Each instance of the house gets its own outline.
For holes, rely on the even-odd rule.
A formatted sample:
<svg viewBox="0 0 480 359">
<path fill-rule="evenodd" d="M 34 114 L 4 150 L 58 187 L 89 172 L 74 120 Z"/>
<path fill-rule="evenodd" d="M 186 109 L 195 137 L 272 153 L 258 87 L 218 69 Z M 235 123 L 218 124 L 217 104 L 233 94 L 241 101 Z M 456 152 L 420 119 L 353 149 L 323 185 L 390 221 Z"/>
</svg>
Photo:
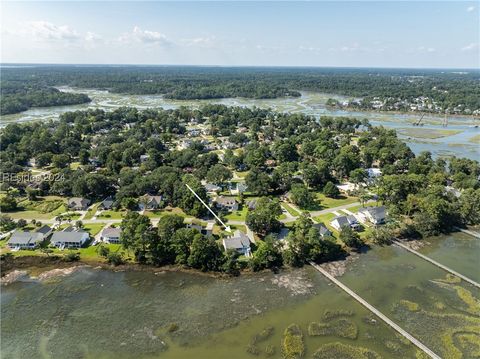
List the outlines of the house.
<svg viewBox="0 0 480 359">
<path fill-rule="evenodd" d="M 319 232 L 319 233 L 322 238 L 326 236 L 331 236 L 332 234 L 330 230 L 322 223 L 316 223 L 312 225 L 314 226 L 312 227 L 316 228 Z"/>
<path fill-rule="evenodd" d="M 78 197 L 72 197 L 74 198 L 69 198 L 67 204 L 68 208 L 74 210 L 86 210 L 90 203 L 90 200 L 84 198 Z"/>
<path fill-rule="evenodd" d="M 33 249 L 46 238 L 42 233 L 36 232 L 20 231 L 16 230 L 11 236 L 7 243 L 8 247 L 14 250 L 25 249 Z"/>
<path fill-rule="evenodd" d="M 70 225 L 63 229 L 63 232 L 74 232 L 77 230 L 72 226 Z"/>
<path fill-rule="evenodd" d="M 203 235 L 209 237 L 213 235 L 213 229 L 214 223 L 212 222 L 208 222 L 206 226 L 202 226 L 198 224 L 190 223 L 186 225 L 186 228 L 199 230 L 198 231 Z"/>
<path fill-rule="evenodd" d="M 257 206 L 257 199 L 252 199 L 254 200 L 251 200 L 246 203 L 249 210 L 255 210 Z"/>
<path fill-rule="evenodd" d="M 142 155 L 140 155 L 140 162 L 143 163 L 147 161 L 150 157 L 150 155 L 146 154 Z"/>
<path fill-rule="evenodd" d="M 234 197 L 227 197 L 221 196 L 216 198 L 215 203 L 216 201 L 216 207 L 220 209 L 223 209 L 229 211 L 237 211 L 239 207 L 238 203 Z"/>
<path fill-rule="evenodd" d="M 99 204 L 98 209 L 107 210 L 111 209 L 114 203 L 114 198 L 111 196 L 110 196 L 106 198 Z"/>
<path fill-rule="evenodd" d="M 204 187 L 207 193 L 217 193 L 221 191 L 222 189 L 223 188 L 214 184 L 213 184 L 208 183 L 204 185 Z"/>
<path fill-rule="evenodd" d="M 162 208 L 163 200 L 162 196 L 158 195 L 153 196 L 151 195 L 147 195 L 143 196 L 139 204 L 140 209 L 143 210 L 154 210 L 159 209 L 161 206 Z"/>
<path fill-rule="evenodd" d="M 117 227 L 110 227 L 103 229 L 103 230 L 101 234 L 101 240 L 106 243 L 114 244 L 118 244 L 120 243 L 120 239 L 121 229 Z"/>
<path fill-rule="evenodd" d="M 225 251 L 232 249 L 248 257 L 251 255 L 250 241 L 247 235 L 240 231 L 236 230 L 233 235 L 223 239 L 222 241 Z"/>
<path fill-rule="evenodd" d="M 53 231 L 52 228 L 47 225 L 43 225 L 43 226 L 38 229 L 37 229 L 36 233 L 40 233 L 45 237 L 43 238 L 47 238 L 52 232 Z"/>
<path fill-rule="evenodd" d="M 358 230 L 360 226 L 359 226 L 358 222 L 354 216 L 350 215 L 351 216 L 338 216 L 333 219 L 330 223 L 332 227 L 339 231 L 343 228 L 348 226 L 349 227 L 355 230 Z"/>
<path fill-rule="evenodd" d="M 385 223 L 386 215 L 386 211 L 385 206 L 380 206 L 378 207 L 369 207 L 361 208 L 358 212 L 358 218 L 363 222 L 371 222 L 371 223 L 376 225 Z"/>
<path fill-rule="evenodd" d="M 244 193 L 247 189 L 245 182 L 238 182 L 236 183 L 232 183 L 229 185 L 230 189 L 230 193 L 233 195 L 238 195 L 236 194 Z"/>
<path fill-rule="evenodd" d="M 62 249 L 67 248 L 80 248 L 86 243 L 89 238 L 89 233 L 82 231 L 68 231 L 70 232 L 63 231 L 55 232 L 52 236 L 51 240 L 51 244 L 58 248 Z"/>
<path fill-rule="evenodd" d="M 378 168 L 368 168 L 367 170 L 367 174 L 370 179 L 376 178 L 381 176 L 382 175 L 382 171 Z"/>
</svg>

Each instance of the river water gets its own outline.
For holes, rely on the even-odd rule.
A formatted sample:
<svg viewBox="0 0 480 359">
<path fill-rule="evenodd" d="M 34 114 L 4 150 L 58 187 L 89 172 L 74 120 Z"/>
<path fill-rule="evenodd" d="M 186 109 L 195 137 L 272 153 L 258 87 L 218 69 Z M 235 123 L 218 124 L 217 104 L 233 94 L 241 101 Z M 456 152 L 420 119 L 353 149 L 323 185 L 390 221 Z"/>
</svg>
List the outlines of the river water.
<svg viewBox="0 0 480 359">
<path fill-rule="evenodd" d="M 422 118 L 423 127 L 419 127 L 412 125 L 419 120 L 419 114 L 411 114 L 349 111 L 327 108 L 325 104 L 328 98 L 344 99 L 342 96 L 311 92 L 302 92 L 301 98 L 273 99 L 257 100 L 251 99 L 235 98 L 208 100 L 196 100 L 186 101 L 165 99 L 159 95 L 135 95 L 117 94 L 99 90 L 83 89 L 61 88 L 62 91 L 70 92 L 85 93 L 92 99 L 91 103 L 78 105 L 42 108 L 33 108 L 27 111 L 17 114 L 2 116 L 2 126 L 12 122 L 44 121 L 51 119 L 56 119 L 64 112 L 94 108 L 110 110 L 124 106 L 132 106 L 142 109 L 159 107 L 170 109 L 186 106 L 198 107 L 208 103 L 218 103 L 233 106 L 242 106 L 268 108 L 278 111 L 295 113 L 300 112 L 317 117 L 324 116 L 347 116 L 361 118 L 366 118 L 374 125 L 380 125 L 399 130 L 400 136 L 416 153 L 427 150 L 432 152 L 435 156 L 449 156 L 453 155 L 475 159 L 479 158 L 479 146 L 480 140 L 476 136 L 480 135 L 480 128 L 474 126 L 480 125 L 480 119 L 475 119 L 471 117 L 448 117 L 448 127 L 442 127 L 444 116 L 427 115 Z"/>
<path fill-rule="evenodd" d="M 319 348 L 318 358 L 415 358 L 417 349 L 309 266 L 301 269 L 281 271 L 278 275 L 268 272 L 223 279 L 183 273 L 119 272 L 90 268 L 81 269 L 68 276 L 41 281 L 28 277 L 3 287 L 1 294 L 2 358 L 267 358 L 281 358 L 281 342 L 284 330 L 292 323 L 298 324 L 303 332 L 306 358 L 311 358 Z M 391 246 L 373 248 L 348 265 L 346 273 L 339 279 L 443 358 L 477 358 L 480 348 L 480 290 L 449 275 L 442 270 L 403 249 Z M 479 239 L 456 235 L 432 238 L 422 252 L 444 262 L 463 274 L 478 279 L 478 273 Z"/>
</svg>

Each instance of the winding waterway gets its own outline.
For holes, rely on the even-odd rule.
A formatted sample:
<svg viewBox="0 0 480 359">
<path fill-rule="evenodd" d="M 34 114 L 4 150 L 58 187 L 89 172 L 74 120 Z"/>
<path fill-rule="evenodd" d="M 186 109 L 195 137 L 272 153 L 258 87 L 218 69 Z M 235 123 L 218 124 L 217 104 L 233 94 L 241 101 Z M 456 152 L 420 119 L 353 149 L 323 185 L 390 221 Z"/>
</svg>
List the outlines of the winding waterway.
<svg viewBox="0 0 480 359">
<path fill-rule="evenodd" d="M 68 276 L 41 281 L 27 277 L 1 288 L 1 304 L 2 358 L 228 358 L 281 358 L 281 341 L 285 328 L 295 322 L 303 330 L 306 358 L 312 358 L 316 350 L 321 349 L 317 358 L 415 358 L 417 349 L 309 266 L 301 269 L 281 271 L 278 275 L 268 272 L 225 279 L 183 273 L 119 272 L 89 268 L 81 269 Z M 403 249 L 391 246 L 373 248 L 348 265 L 346 272 L 339 279 L 443 358 L 474 358 L 480 349 L 480 291 L 471 285 L 459 281 L 442 270 Z M 455 234 L 429 240 L 422 252 L 454 266 L 456 257 L 458 263 L 455 269 L 465 275 L 478 278 L 478 271 L 472 262 L 479 259 L 478 239 Z"/>
<path fill-rule="evenodd" d="M 182 106 L 198 107 L 208 103 L 218 103 L 233 106 L 241 106 L 267 108 L 283 112 L 300 112 L 317 117 L 324 116 L 347 116 L 361 118 L 366 118 L 374 125 L 380 125 L 398 130 L 401 138 L 411 147 L 414 152 L 429 151 L 436 156 L 449 156 L 453 155 L 475 159 L 479 159 L 479 142 L 480 128 L 474 126 L 480 125 L 480 120 L 470 117 L 448 116 L 448 127 L 442 127 L 444 116 L 425 115 L 422 120 L 423 126 L 413 126 L 420 118 L 420 114 L 409 114 L 378 112 L 366 112 L 339 110 L 326 107 L 326 100 L 331 97 L 343 100 L 342 96 L 311 92 L 303 92 L 300 98 L 254 100 L 254 99 L 235 98 L 208 100 L 196 100 L 186 101 L 166 99 L 159 95 L 135 95 L 117 94 L 99 90 L 83 89 L 61 88 L 62 91 L 82 93 L 86 93 L 92 99 L 91 103 L 78 105 L 42 108 L 33 108 L 27 111 L 17 114 L 2 116 L 2 126 L 12 122 L 44 121 L 51 119 L 56 119 L 64 112 L 94 108 L 110 110 L 124 106 L 132 106 L 142 109 L 160 107 L 167 109 L 173 109 Z"/>
</svg>

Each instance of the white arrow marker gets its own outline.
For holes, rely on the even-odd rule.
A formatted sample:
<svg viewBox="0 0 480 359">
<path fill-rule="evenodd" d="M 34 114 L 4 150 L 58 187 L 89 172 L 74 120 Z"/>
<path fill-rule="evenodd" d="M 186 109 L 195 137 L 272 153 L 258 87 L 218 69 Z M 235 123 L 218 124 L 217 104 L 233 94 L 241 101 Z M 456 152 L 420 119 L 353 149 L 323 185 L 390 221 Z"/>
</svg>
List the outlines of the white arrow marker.
<svg viewBox="0 0 480 359">
<path fill-rule="evenodd" d="M 198 200 L 207 208 L 220 223 L 224 226 L 226 231 L 229 232 L 231 232 L 231 228 L 224 223 L 210 207 L 203 201 L 201 197 L 197 195 L 195 191 L 187 184 L 185 184 L 187 188 L 191 191 Z"/>
</svg>

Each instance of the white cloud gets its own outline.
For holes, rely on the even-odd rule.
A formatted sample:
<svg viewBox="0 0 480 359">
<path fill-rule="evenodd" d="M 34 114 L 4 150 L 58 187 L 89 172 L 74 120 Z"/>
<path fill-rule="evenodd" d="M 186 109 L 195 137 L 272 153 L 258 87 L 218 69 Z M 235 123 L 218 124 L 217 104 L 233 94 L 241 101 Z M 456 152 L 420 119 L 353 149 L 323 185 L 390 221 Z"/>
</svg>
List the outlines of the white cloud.
<svg viewBox="0 0 480 359">
<path fill-rule="evenodd" d="M 461 51 L 471 51 L 476 49 L 480 46 L 479 45 L 478 43 L 471 43 L 461 48 Z"/>
<path fill-rule="evenodd" d="M 147 44 L 151 44 L 163 46 L 167 47 L 168 46 L 173 45 L 173 42 L 167 38 L 167 36 L 161 33 L 154 31 L 147 30 L 143 30 L 139 27 L 135 26 L 132 31 L 132 32 L 121 35 L 118 40 L 121 42 L 139 42 Z"/>
<path fill-rule="evenodd" d="M 467 8 L 467 12 L 473 12 L 475 10 L 475 6 L 471 6 Z"/>
<path fill-rule="evenodd" d="M 216 39 L 213 35 L 208 37 L 199 37 L 195 38 L 183 39 L 181 41 L 183 45 L 188 46 L 196 47 L 209 48 L 215 47 L 216 43 Z"/>
<path fill-rule="evenodd" d="M 433 53 L 437 51 L 435 50 L 437 49 L 430 47 L 421 46 L 417 48 L 418 51 L 423 53 L 425 52 L 429 53 Z"/>
<path fill-rule="evenodd" d="M 95 33 L 91 32 L 87 32 L 84 38 L 86 42 L 94 42 L 102 40 L 102 37 L 99 35 Z"/>
<path fill-rule="evenodd" d="M 79 39 L 80 35 L 73 29 L 65 25 L 58 26 L 52 23 L 45 21 L 34 21 L 26 24 L 23 30 L 17 32 L 22 35 L 33 36 L 34 40 L 52 41 L 56 41 L 60 40 L 65 41 L 75 41 Z"/>
</svg>

